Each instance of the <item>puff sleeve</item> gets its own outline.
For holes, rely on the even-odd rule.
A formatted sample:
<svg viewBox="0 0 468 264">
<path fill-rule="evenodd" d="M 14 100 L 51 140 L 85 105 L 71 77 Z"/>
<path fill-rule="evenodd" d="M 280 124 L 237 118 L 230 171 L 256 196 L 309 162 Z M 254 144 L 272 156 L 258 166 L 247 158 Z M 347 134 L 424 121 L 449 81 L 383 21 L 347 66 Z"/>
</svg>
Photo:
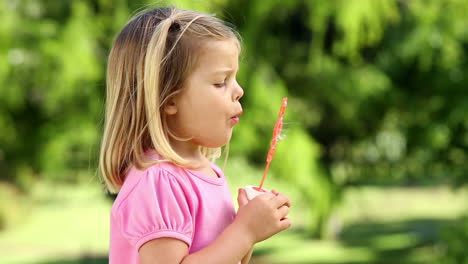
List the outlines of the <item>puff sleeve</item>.
<svg viewBox="0 0 468 264">
<path fill-rule="evenodd" d="M 158 166 L 155 166 L 148 169 L 146 173 L 142 175 L 138 182 L 127 198 L 121 205 L 117 213 L 119 220 L 122 234 L 137 250 L 145 243 L 156 238 L 167 237 L 178 239 L 186 243 L 190 247 L 192 242 L 194 230 L 194 196 L 188 185 L 184 181 Z"/>
</svg>

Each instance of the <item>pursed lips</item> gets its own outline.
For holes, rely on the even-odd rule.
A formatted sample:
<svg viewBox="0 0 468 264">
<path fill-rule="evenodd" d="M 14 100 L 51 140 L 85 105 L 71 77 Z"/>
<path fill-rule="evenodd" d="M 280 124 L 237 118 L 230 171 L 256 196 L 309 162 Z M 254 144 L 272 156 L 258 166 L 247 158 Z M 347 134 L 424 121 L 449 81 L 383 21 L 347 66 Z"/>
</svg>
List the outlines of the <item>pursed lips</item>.
<svg viewBox="0 0 468 264">
<path fill-rule="evenodd" d="M 239 118 L 242 114 L 243 112 L 241 111 L 239 112 L 233 116 L 232 115 L 231 120 L 235 123 L 233 124 L 238 124 L 240 120 L 240 118 Z"/>
</svg>

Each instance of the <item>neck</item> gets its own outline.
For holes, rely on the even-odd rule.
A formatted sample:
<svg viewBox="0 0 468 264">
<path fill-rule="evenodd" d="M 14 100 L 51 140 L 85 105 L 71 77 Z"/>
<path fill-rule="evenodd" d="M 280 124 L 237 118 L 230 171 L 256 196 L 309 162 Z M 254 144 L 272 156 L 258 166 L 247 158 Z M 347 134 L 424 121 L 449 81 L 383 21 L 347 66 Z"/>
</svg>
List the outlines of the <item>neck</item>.
<svg viewBox="0 0 468 264">
<path fill-rule="evenodd" d="M 180 141 L 173 139 L 171 139 L 170 143 L 175 152 L 183 158 L 188 160 L 194 163 L 195 164 L 203 165 L 204 164 L 208 161 L 201 151 L 201 147 L 199 145 L 195 144 L 190 141 Z"/>
</svg>

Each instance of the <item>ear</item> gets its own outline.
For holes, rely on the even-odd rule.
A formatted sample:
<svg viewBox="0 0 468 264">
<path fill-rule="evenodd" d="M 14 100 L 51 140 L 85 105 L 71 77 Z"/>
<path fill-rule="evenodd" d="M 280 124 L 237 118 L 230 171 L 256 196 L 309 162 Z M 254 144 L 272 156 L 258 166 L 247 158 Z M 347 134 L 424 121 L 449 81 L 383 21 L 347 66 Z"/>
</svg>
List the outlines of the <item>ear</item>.
<svg viewBox="0 0 468 264">
<path fill-rule="evenodd" d="M 173 98 L 170 98 L 166 104 L 165 103 L 164 110 L 165 114 L 169 115 L 173 115 L 177 113 L 177 105 L 175 100 L 174 100 L 175 98 L 171 97 Z"/>
</svg>

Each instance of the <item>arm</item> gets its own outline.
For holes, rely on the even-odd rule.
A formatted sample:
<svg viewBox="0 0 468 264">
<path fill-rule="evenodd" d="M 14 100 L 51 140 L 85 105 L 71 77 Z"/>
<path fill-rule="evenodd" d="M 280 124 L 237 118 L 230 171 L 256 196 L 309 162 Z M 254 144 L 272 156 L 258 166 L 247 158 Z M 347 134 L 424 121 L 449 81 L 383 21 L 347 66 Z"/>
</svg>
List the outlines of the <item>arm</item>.
<svg viewBox="0 0 468 264">
<path fill-rule="evenodd" d="M 291 223 L 289 219 L 284 219 L 288 212 L 288 207 L 284 205 L 289 202 L 288 196 L 280 195 L 266 194 L 257 197 L 246 205 L 240 208 L 234 222 L 230 225 L 208 246 L 192 254 L 188 254 L 188 245 L 179 240 L 171 238 L 161 238 L 153 240 L 143 245 L 139 250 L 140 260 L 140 264 L 154 264 L 159 263 L 172 264 L 193 264 L 197 263 L 212 264 L 217 264 L 221 263 L 230 264 L 236 264 L 243 259 L 250 260 L 250 252 L 254 244 L 267 238 L 290 227 Z"/>
<path fill-rule="evenodd" d="M 250 250 L 253 247 L 254 241 L 251 236 L 248 236 L 246 230 L 244 232 L 242 227 L 235 222 L 227 227 L 223 233 L 211 244 L 203 249 L 193 254 L 187 256 L 182 263 L 185 264 L 199 263 L 212 264 L 222 263 L 231 264 L 237 264 Z"/>
<path fill-rule="evenodd" d="M 244 206 L 248 203 L 248 199 L 244 189 L 239 189 L 238 191 L 238 195 L 237 199 L 239 207 L 240 208 Z M 241 263 L 242 264 L 248 264 L 251 258 L 253 251 L 253 246 L 246 255 L 242 258 Z"/>
<path fill-rule="evenodd" d="M 142 246 L 139 251 L 140 259 L 140 264 L 159 263 L 174 263 L 189 264 L 194 263 L 217 264 L 222 263 L 231 264 L 237 264 L 249 251 L 252 247 L 253 242 L 250 237 L 245 235 L 245 233 L 238 229 L 241 228 L 234 223 L 225 229 L 225 230 L 213 243 L 199 251 L 189 255 L 188 252 L 188 245 L 180 240 L 172 238 L 161 238 L 150 241 Z"/>
</svg>

